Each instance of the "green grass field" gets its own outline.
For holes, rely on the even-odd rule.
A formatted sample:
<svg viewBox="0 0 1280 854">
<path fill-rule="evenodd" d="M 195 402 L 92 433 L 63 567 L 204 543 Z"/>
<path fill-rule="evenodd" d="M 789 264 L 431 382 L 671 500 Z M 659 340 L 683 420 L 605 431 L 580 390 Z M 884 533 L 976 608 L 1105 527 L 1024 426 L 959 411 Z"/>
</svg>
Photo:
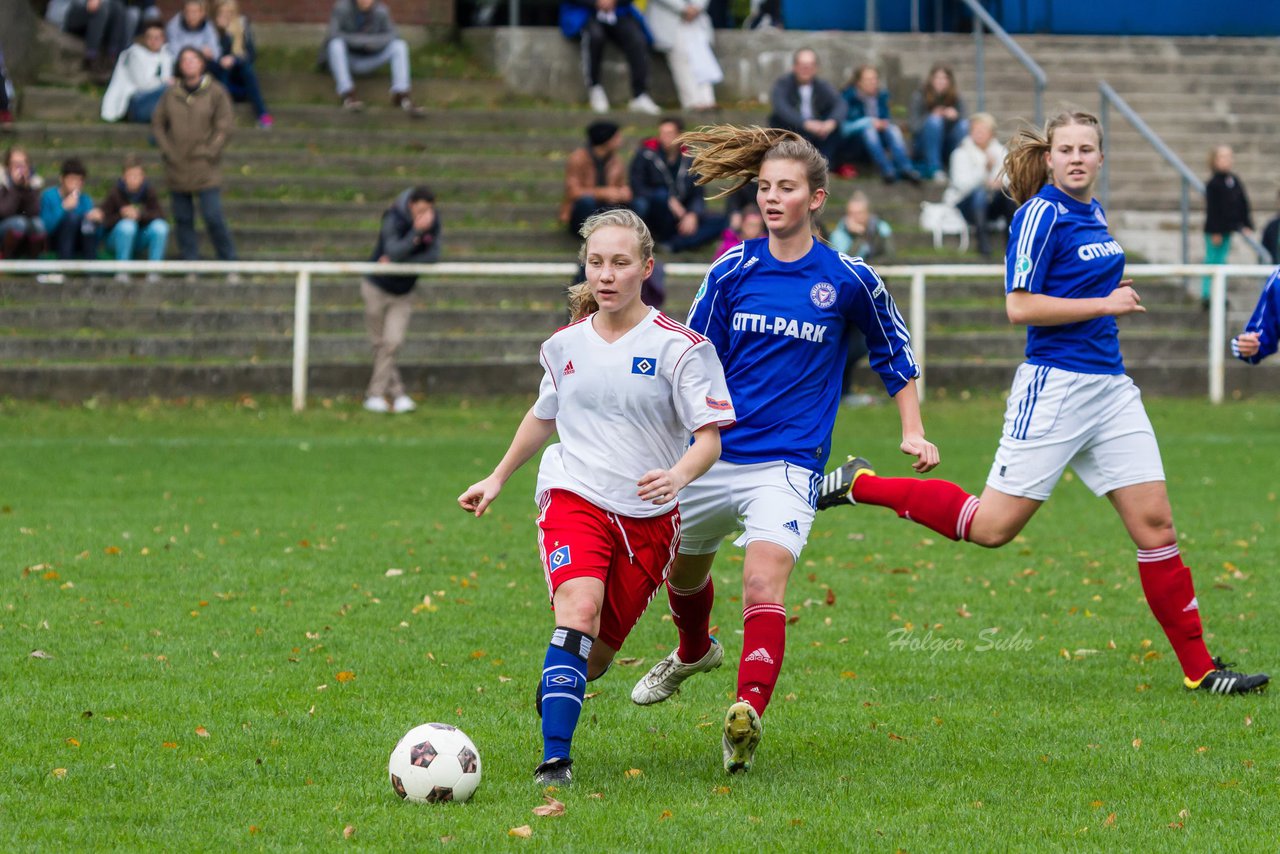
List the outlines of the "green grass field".
<svg viewBox="0 0 1280 854">
<path fill-rule="evenodd" d="M 740 551 L 726 545 L 714 573 L 727 665 L 656 708 L 631 705 L 630 685 L 675 642 L 661 596 L 622 651 L 629 659 L 593 686 L 575 742 L 575 781 L 562 817 L 533 816 L 543 797 L 530 778 L 541 751 L 532 695 L 552 621 L 536 556 L 532 465 L 516 476 L 486 519 L 467 518 L 453 499 L 496 462 L 528 402 L 432 402 L 406 418 L 370 417 L 342 400 L 294 417 L 283 401 L 70 406 L 0 403 L 0 568 L 0 745 L 0 848 L 5 850 L 312 849 L 361 844 L 376 850 L 851 850 L 1272 850 L 1280 773 L 1271 697 L 1192 696 L 1142 596 L 1132 547 L 1107 504 L 1068 480 L 1018 541 L 997 552 L 949 542 L 876 507 L 822 513 L 789 591 L 789 652 L 752 773 L 732 780 L 720 772 L 719 719 L 732 696 L 740 638 Z M 1262 399 L 1211 408 L 1201 401 L 1151 401 L 1186 561 L 1194 568 L 1212 651 L 1253 670 L 1280 671 L 1276 461 L 1280 456 L 1280 400 Z M 481 748 L 485 780 L 470 804 L 431 806 L 399 802 L 386 781 L 386 756 L 404 730 L 431 719 L 461 725 Z M 925 420 L 944 457 L 938 473 L 978 490 L 999 433 L 1000 401 L 930 401 Z M 843 413 L 835 444 L 871 457 L 882 474 L 909 472 L 897 449 L 892 405 Z M 529 824 L 531 839 L 508 835 Z"/>
</svg>

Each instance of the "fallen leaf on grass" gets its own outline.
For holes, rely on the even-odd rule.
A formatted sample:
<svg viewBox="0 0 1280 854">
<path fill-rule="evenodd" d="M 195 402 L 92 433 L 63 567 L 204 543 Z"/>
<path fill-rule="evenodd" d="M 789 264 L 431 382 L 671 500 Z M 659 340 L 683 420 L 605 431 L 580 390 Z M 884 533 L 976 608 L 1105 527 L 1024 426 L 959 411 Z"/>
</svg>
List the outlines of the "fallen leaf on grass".
<svg viewBox="0 0 1280 854">
<path fill-rule="evenodd" d="M 446 835 L 439 838 L 439 842 L 442 844 L 448 844 L 452 842 L 456 838 L 450 835 Z"/>
<path fill-rule="evenodd" d="M 603 692 L 597 691 L 589 692 L 584 695 L 584 700 L 592 699 L 600 695 Z"/>
<path fill-rule="evenodd" d="M 79 747 L 80 743 L 79 740 L 73 737 L 68 737 L 65 741 L 67 745 L 74 747 Z"/>
<path fill-rule="evenodd" d="M 588 798 L 602 800 L 603 798 L 603 794 L 598 792 L 594 793 L 588 794 Z"/>
<path fill-rule="evenodd" d="M 1142 744 L 1142 738 L 1135 738 L 1132 742 L 1132 747 L 1136 750 L 1140 748 Z"/>
<path fill-rule="evenodd" d="M 63 779 L 68 773 L 66 768 L 54 768 L 51 773 L 57 779 Z"/>
<path fill-rule="evenodd" d="M 53 655 L 41 649 L 34 649 L 29 655 L 29 657 L 46 660 L 55 658 Z"/>
<path fill-rule="evenodd" d="M 115 545 L 104 548 L 104 552 L 109 555 L 117 555 L 121 554 L 121 549 Z"/>
<path fill-rule="evenodd" d="M 179 746 L 174 742 L 166 741 L 162 743 L 162 747 L 166 749 L 175 749 Z"/>
<path fill-rule="evenodd" d="M 618 658 L 617 663 L 622 666 L 630 667 L 639 665 L 645 660 L 642 658 L 630 657 Z"/>
<path fill-rule="evenodd" d="M 1253 721 L 1252 717 L 1247 714 L 1244 720 L 1244 725 L 1247 727 L 1252 725 Z"/>
<path fill-rule="evenodd" d="M 533 808 L 532 811 L 535 815 L 543 817 L 557 817 L 563 815 L 565 811 L 565 804 L 548 795 L 544 795 L 545 804 Z"/>
<path fill-rule="evenodd" d="M 663 810 L 659 816 L 659 820 L 666 820 L 672 818 L 672 812 L 669 810 Z"/>
<path fill-rule="evenodd" d="M 834 606 L 836 599 L 835 595 L 834 590 L 828 588 L 826 596 L 826 604 L 829 606 Z"/>
<path fill-rule="evenodd" d="M 405 573 L 403 569 L 393 568 L 388 568 L 385 573 L 385 577 L 394 577 L 401 576 Z"/>
<path fill-rule="evenodd" d="M 352 839 L 355 835 L 356 831 L 353 825 L 346 825 L 343 830 L 342 834 L 345 839 Z"/>
<path fill-rule="evenodd" d="M 850 679 L 857 679 L 858 677 L 857 672 L 847 670 L 840 673 L 841 678 Z"/>
<path fill-rule="evenodd" d="M 1095 800 L 1090 803 L 1091 807 L 1095 808 L 1099 808 L 1103 806 L 1104 802 L 1100 800 Z"/>
<path fill-rule="evenodd" d="M 512 681 L 511 677 L 504 676 L 499 674 L 498 679 L 499 683 L 506 683 Z"/>
<path fill-rule="evenodd" d="M 1107 817 L 1102 824 L 1103 827 L 1114 827 L 1116 820 L 1116 813 L 1112 812 Z"/>
<path fill-rule="evenodd" d="M 963 604 L 955 611 L 959 616 L 963 618 L 970 618 L 974 615 L 967 609 L 967 604 Z"/>
<path fill-rule="evenodd" d="M 905 741 L 905 738 L 894 733 L 890 732 L 888 735 L 889 739 L 899 741 Z"/>
<path fill-rule="evenodd" d="M 345 683 L 354 680 L 356 677 L 355 673 L 351 671 L 340 671 L 335 676 L 336 681 L 340 683 Z"/>
<path fill-rule="evenodd" d="M 514 827 L 509 829 L 508 834 L 509 836 L 521 838 L 530 838 L 532 835 L 532 828 L 528 825 L 522 825 L 524 826 Z"/>
<path fill-rule="evenodd" d="M 729 786 L 722 785 L 714 788 L 713 790 L 713 794 L 722 795 L 729 794 L 731 790 Z"/>
<path fill-rule="evenodd" d="M 643 770 L 636 768 L 631 768 L 624 772 L 624 776 L 628 778 L 635 778 L 643 775 Z"/>
<path fill-rule="evenodd" d="M 252 835 L 256 835 L 261 829 L 256 825 L 249 825 L 248 832 Z"/>
<path fill-rule="evenodd" d="M 788 617 L 787 621 L 787 625 L 793 625 L 797 623 L 800 619 L 799 615 Z"/>
<path fill-rule="evenodd" d="M 195 734 L 200 737 L 205 738 L 209 738 L 210 734 L 208 730 L 203 726 L 198 726 L 195 730 Z"/>
</svg>

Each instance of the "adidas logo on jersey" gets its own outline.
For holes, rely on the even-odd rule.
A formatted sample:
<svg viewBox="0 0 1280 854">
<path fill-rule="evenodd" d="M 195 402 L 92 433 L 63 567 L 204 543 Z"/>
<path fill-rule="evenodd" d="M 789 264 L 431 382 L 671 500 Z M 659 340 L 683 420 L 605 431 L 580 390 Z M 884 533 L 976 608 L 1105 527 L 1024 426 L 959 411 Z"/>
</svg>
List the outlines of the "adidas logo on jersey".
<svg viewBox="0 0 1280 854">
<path fill-rule="evenodd" d="M 785 529 L 799 536 L 800 531 L 797 520 L 792 520 L 782 525 Z"/>
<path fill-rule="evenodd" d="M 746 261 L 743 267 L 744 271 L 752 266 L 759 260 L 757 255 L 753 257 Z"/>
<path fill-rule="evenodd" d="M 575 370 L 572 361 L 569 361 L 564 368 L 562 372 L 562 376 L 566 376 L 574 374 Z"/>
<path fill-rule="evenodd" d="M 773 659 L 765 648 L 759 647 L 752 652 L 743 660 L 746 662 L 759 661 L 771 665 L 775 663 Z"/>
</svg>

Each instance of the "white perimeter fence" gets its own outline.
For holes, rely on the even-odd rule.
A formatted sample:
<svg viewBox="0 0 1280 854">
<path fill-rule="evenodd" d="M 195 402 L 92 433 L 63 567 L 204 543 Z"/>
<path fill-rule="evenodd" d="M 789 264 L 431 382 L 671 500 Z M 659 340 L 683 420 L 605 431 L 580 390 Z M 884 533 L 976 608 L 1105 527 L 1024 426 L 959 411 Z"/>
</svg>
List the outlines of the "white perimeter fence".
<svg viewBox="0 0 1280 854">
<path fill-rule="evenodd" d="M 424 265 L 394 265 L 390 270 L 387 264 L 288 261 L 272 262 L 230 262 L 0 261 L 0 274 L 83 273 L 106 275 L 116 273 L 178 275 L 290 275 L 295 277 L 292 389 L 293 410 L 300 411 L 306 406 L 311 290 L 313 276 L 387 275 L 392 268 L 396 272 L 431 277 L 458 276 L 481 277 L 561 277 L 567 282 L 578 272 L 576 263 L 520 263 L 446 262 Z M 1274 268 L 1261 265 L 1144 264 L 1127 266 L 1124 275 L 1140 286 L 1141 279 L 1212 276 L 1211 302 L 1208 317 L 1208 399 L 1214 404 L 1223 400 L 1226 350 L 1226 279 L 1242 277 L 1255 281 L 1258 291 Z M 930 281 L 942 279 L 942 288 L 950 281 L 979 278 L 991 279 L 993 286 L 1003 281 L 1004 265 L 935 265 L 901 266 L 887 265 L 875 269 L 888 282 L 910 280 L 908 325 L 917 359 L 927 367 L 927 293 Z M 707 270 L 706 264 L 666 263 L 666 276 L 674 278 L 701 278 Z M 923 399 L 924 377 L 918 384 Z"/>
</svg>

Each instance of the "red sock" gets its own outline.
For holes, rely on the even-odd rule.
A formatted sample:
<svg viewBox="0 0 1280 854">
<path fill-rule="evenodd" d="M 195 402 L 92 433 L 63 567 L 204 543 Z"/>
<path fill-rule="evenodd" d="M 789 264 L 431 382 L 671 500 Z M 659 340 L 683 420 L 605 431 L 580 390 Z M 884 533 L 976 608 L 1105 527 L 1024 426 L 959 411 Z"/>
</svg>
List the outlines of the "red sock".
<svg viewBox="0 0 1280 854">
<path fill-rule="evenodd" d="M 737 696 L 752 706 L 759 715 L 763 714 L 774 690 L 781 668 L 785 651 L 786 613 L 783 604 L 761 603 L 744 607 L 744 640 L 738 675 Z"/>
<path fill-rule="evenodd" d="M 980 502 L 978 498 L 966 492 L 956 484 L 940 479 L 886 478 L 867 473 L 857 476 L 853 486 L 853 498 L 857 503 L 889 507 L 901 517 L 918 523 L 952 540 L 963 540 L 968 537 L 969 529 Z"/>
<path fill-rule="evenodd" d="M 709 623 L 714 594 L 713 581 L 709 575 L 700 586 L 692 590 L 679 590 L 668 581 L 667 587 L 670 609 L 679 635 L 678 658 L 684 663 L 691 664 L 701 659 L 710 648 Z"/>
<path fill-rule="evenodd" d="M 1138 550 L 1137 555 L 1141 583 L 1149 606 L 1171 643 L 1185 675 L 1192 680 L 1199 680 L 1215 667 L 1202 639 L 1202 625 L 1190 570 L 1182 561 L 1177 545 L 1174 543 L 1160 549 Z"/>
</svg>

